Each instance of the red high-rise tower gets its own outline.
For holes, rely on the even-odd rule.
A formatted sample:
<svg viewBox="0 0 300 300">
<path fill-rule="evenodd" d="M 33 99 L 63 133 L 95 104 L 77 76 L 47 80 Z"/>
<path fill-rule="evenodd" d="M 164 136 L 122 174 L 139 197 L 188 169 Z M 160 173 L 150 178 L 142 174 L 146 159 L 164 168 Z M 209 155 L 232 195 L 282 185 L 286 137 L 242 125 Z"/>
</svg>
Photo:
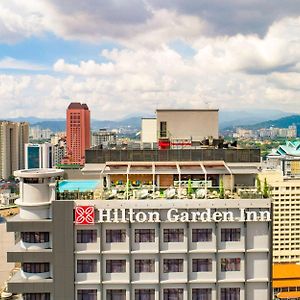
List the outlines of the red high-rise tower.
<svg viewBox="0 0 300 300">
<path fill-rule="evenodd" d="M 85 162 L 85 150 L 90 148 L 90 111 L 87 104 L 82 104 L 78 102 L 73 102 L 68 106 L 67 113 L 66 125 L 67 145 L 68 159 L 64 162 L 71 164 L 78 164 L 83 165 Z"/>
</svg>

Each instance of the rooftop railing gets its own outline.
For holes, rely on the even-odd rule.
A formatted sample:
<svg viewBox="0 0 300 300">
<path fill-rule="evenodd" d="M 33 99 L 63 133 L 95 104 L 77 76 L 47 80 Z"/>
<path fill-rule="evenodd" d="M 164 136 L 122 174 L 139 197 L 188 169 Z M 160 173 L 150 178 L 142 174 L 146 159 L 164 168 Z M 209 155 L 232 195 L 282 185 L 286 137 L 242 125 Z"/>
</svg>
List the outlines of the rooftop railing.
<svg viewBox="0 0 300 300">
<path fill-rule="evenodd" d="M 57 193 L 57 199 L 84 200 L 120 200 L 161 199 L 237 199 L 257 199 L 264 198 L 262 192 L 259 192 L 255 186 L 235 186 L 232 190 L 224 188 L 220 186 L 214 186 L 208 185 L 204 186 L 192 187 L 195 185 L 185 184 L 183 183 L 179 185 L 175 184 L 171 186 L 162 186 L 158 187 L 151 184 L 142 184 L 138 186 L 130 186 L 122 184 L 113 184 L 110 188 L 97 189 L 94 191 L 81 192 L 77 191 L 65 191 Z"/>
<path fill-rule="evenodd" d="M 245 162 L 260 163 L 260 149 L 205 149 L 190 148 L 188 149 L 170 149 L 166 150 L 150 149 L 90 149 L 86 150 L 86 163 L 105 163 L 109 161 L 121 162 L 124 161 L 192 161 L 220 161 L 241 163 Z"/>
</svg>

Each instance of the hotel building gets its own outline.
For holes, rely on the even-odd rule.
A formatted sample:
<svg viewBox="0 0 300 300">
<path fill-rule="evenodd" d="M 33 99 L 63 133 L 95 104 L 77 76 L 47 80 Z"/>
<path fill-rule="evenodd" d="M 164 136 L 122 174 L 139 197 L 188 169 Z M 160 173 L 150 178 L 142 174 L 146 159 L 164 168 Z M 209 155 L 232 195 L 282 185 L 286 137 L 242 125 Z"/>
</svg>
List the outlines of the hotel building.
<svg viewBox="0 0 300 300">
<path fill-rule="evenodd" d="M 76 182 L 76 188 L 68 180 L 57 184 L 56 179 L 64 174 L 60 169 L 21 170 L 14 173 L 20 180 L 20 197 L 17 201 L 21 214 L 8 220 L 6 229 L 11 232 L 20 232 L 21 240 L 8 254 L 8 261 L 21 263 L 21 268 L 8 282 L 9 291 L 22 294 L 23 299 L 30 300 L 180 300 L 243 300 L 272 299 L 271 284 L 272 255 L 271 238 L 272 227 L 271 216 L 271 203 L 269 199 L 262 199 L 254 185 L 260 160 L 260 151 L 255 149 L 238 149 L 224 145 L 218 138 L 218 110 L 162 110 L 157 112 L 157 130 L 151 125 L 148 131 L 148 138 L 137 147 L 128 146 L 98 147 L 85 151 L 86 164 L 81 171 L 85 178 L 98 177 L 96 186 L 91 181 Z"/>
<path fill-rule="evenodd" d="M 21 240 L 8 254 L 8 262 L 21 262 L 21 268 L 8 282 L 9 291 L 22 294 L 23 299 L 63 300 L 68 299 L 111 300 L 244 300 L 271 299 L 271 205 L 269 199 L 259 199 L 249 185 L 254 185 L 257 167 L 255 163 L 235 163 L 222 161 L 158 162 L 115 162 L 104 163 L 99 174 L 99 200 L 61 200 L 58 193 L 55 178 L 64 174 L 62 170 L 52 169 L 21 170 L 14 173 L 20 180 L 20 199 L 16 201 L 20 208 L 20 214 L 8 220 L 7 231 L 21 233 Z"/>
</svg>

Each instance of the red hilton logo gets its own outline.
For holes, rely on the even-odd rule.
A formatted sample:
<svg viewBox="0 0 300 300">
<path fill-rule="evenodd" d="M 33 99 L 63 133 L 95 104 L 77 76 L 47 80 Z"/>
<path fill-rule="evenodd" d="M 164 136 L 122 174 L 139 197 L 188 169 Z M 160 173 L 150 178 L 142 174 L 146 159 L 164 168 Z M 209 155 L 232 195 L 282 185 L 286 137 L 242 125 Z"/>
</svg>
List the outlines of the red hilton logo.
<svg viewBox="0 0 300 300">
<path fill-rule="evenodd" d="M 94 224 L 95 217 L 95 213 L 94 206 L 76 206 L 75 209 L 75 224 L 85 225 Z"/>
</svg>

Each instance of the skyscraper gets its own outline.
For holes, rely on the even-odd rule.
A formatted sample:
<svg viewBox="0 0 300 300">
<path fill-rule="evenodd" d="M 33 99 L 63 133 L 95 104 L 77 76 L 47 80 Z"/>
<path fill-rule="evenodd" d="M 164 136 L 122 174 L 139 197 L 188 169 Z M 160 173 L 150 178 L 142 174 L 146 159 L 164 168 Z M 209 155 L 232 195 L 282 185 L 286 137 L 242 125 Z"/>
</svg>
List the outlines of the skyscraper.
<svg viewBox="0 0 300 300">
<path fill-rule="evenodd" d="M 14 171 L 24 167 L 24 147 L 25 143 L 28 143 L 29 133 L 29 124 L 24 122 L 17 122 L 1 121 L 0 124 L 0 177 L 6 179 L 13 174 Z"/>
<path fill-rule="evenodd" d="M 67 147 L 68 159 L 64 162 L 71 164 L 78 164 L 83 165 L 85 162 L 85 150 L 90 148 L 90 112 L 87 104 L 82 104 L 77 102 L 73 102 L 68 106 L 67 113 L 67 122 L 66 126 L 67 130 Z"/>
</svg>

